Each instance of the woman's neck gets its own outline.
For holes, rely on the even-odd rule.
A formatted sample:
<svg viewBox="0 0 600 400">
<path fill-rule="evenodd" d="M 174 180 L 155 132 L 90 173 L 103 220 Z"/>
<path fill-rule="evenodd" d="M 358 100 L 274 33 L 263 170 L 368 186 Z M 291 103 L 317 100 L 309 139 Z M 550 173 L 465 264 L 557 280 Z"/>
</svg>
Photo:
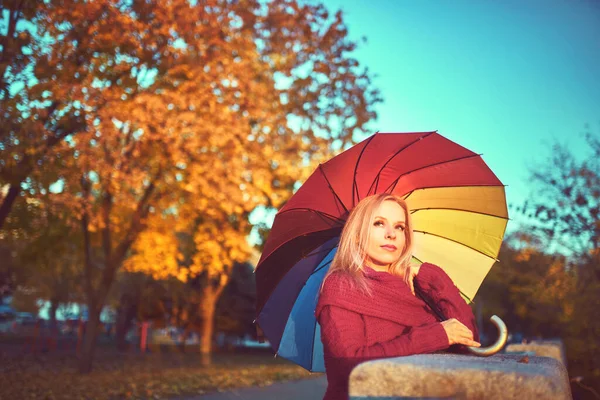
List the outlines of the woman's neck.
<svg viewBox="0 0 600 400">
<path fill-rule="evenodd" d="M 374 270 L 380 272 L 389 272 L 389 265 L 381 265 L 373 264 L 368 262 L 364 264 Z"/>
</svg>

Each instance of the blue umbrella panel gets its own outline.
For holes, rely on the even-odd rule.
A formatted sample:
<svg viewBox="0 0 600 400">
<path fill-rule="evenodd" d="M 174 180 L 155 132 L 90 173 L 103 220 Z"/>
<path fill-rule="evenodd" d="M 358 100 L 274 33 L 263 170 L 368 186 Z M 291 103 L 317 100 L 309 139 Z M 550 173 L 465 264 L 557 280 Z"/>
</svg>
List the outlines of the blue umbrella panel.
<svg viewBox="0 0 600 400">
<path fill-rule="evenodd" d="M 338 237 L 329 240 L 299 261 L 281 280 L 258 316 L 257 321 L 272 347 L 278 355 L 295 363 L 312 372 L 324 372 L 323 348 L 320 333 L 320 326 L 316 320 L 314 313 L 318 299 L 318 294 L 324 277 L 328 270 L 337 249 Z"/>
</svg>

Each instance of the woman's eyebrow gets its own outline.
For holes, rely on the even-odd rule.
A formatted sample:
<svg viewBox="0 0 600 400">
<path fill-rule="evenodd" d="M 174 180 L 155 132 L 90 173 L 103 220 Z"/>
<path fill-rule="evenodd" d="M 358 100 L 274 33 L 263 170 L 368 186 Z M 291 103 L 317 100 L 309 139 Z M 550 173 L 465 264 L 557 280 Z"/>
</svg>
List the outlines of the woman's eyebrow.
<svg viewBox="0 0 600 400">
<path fill-rule="evenodd" d="M 379 218 L 387 221 L 387 219 L 385 217 L 381 216 L 376 216 L 375 219 Z M 406 224 L 406 222 L 404 221 L 399 221 L 395 222 L 395 224 Z"/>
</svg>

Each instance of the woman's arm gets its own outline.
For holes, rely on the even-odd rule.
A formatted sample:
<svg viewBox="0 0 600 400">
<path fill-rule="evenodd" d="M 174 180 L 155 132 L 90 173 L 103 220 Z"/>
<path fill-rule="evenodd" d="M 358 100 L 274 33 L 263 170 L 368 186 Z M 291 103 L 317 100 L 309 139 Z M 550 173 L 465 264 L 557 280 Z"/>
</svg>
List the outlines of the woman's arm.
<svg viewBox="0 0 600 400">
<path fill-rule="evenodd" d="M 363 360 L 377 358 L 400 356 L 415 354 L 429 353 L 448 348 L 449 344 L 448 337 L 441 323 L 436 323 L 410 329 L 405 333 L 390 340 L 369 345 L 366 342 L 364 322 L 363 318 L 360 314 L 335 306 L 325 306 L 319 316 L 319 322 L 321 326 L 321 339 L 326 350 L 333 356 L 337 358 L 358 359 Z"/>
<path fill-rule="evenodd" d="M 418 273 L 415 278 L 416 283 L 425 296 L 432 301 L 437 310 L 447 319 L 455 318 L 472 331 L 474 340 L 479 342 L 479 337 L 474 315 L 470 307 L 461 296 L 459 291 L 449 276 L 440 268 L 432 264 L 426 263 L 421 265 Z"/>
</svg>

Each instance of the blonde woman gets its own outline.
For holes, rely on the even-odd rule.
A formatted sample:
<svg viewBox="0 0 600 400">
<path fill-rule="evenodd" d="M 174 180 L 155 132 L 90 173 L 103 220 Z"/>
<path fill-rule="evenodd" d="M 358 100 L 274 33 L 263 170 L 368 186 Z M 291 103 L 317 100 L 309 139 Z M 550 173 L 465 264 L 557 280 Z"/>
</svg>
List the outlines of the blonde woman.
<svg viewBox="0 0 600 400">
<path fill-rule="evenodd" d="M 399 197 L 388 194 L 379 194 L 362 199 L 351 212 L 342 233 L 338 249 L 323 283 L 315 313 L 320 324 L 328 386 L 324 400 L 348 399 L 348 375 L 358 363 L 369 359 L 429 353 L 446 349 L 452 345 L 480 346 L 473 314 L 450 278 L 437 266 L 426 263 L 419 266 L 411 266 L 413 235 L 410 216 L 406 203 Z M 415 283 L 428 302 L 415 295 Z M 445 316 L 445 321 L 440 322 L 435 313 Z M 436 313 L 432 310 L 428 304 L 436 308 Z"/>
</svg>

